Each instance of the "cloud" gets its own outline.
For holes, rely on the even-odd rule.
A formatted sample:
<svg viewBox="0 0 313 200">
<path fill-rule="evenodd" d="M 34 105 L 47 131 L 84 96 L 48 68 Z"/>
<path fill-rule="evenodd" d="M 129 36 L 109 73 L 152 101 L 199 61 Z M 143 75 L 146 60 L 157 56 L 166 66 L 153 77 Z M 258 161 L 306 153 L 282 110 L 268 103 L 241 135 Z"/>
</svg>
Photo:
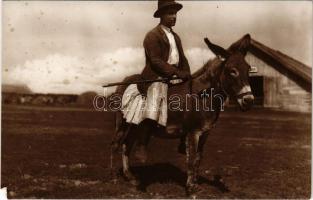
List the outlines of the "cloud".
<svg viewBox="0 0 313 200">
<path fill-rule="evenodd" d="M 93 57 L 100 52 L 112 52 L 120 48 L 131 46 L 141 47 L 145 34 L 159 23 L 158 19 L 151 17 L 158 4 L 154 1 L 27 1 L 3 1 L 3 43 L 3 66 L 10 68 L 26 61 L 40 58 L 57 53 L 65 55 Z M 312 10 L 311 1 L 183 1 L 184 7 L 178 14 L 178 21 L 174 29 L 180 36 L 185 48 L 201 47 L 206 48 L 202 38 L 207 37 L 213 42 L 226 48 L 245 34 L 249 32 L 254 39 L 272 48 L 280 51 L 311 66 L 312 60 Z"/>
<path fill-rule="evenodd" d="M 105 53 L 96 57 L 95 59 L 89 59 L 72 56 L 68 56 L 57 54 L 50 55 L 42 59 L 38 59 L 27 61 L 22 65 L 18 65 L 12 69 L 8 69 L 3 72 L 3 83 L 10 84 L 26 84 L 33 92 L 40 93 L 71 93 L 78 94 L 87 91 L 96 91 L 100 93 L 102 90 L 101 86 L 106 83 L 118 81 L 122 81 L 127 76 L 136 73 L 140 73 L 143 67 L 144 59 L 143 50 L 139 48 L 123 48 L 111 53 Z"/>
<path fill-rule="evenodd" d="M 132 48 L 128 47 L 119 49 L 113 52 L 100 54 L 93 59 L 89 58 L 85 58 L 56 54 L 50 55 L 42 59 L 38 59 L 27 61 L 22 65 L 19 65 L 11 69 L 3 71 L 3 83 L 10 84 L 26 84 L 33 92 L 40 93 L 62 93 L 79 94 L 88 91 L 95 91 L 99 93 L 103 93 L 102 85 L 107 83 L 118 82 L 122 81 L 127 76 L 134 74 L 140 73 L 144 67 L 145 63 L 144 50 L 141 48 Z M 192 71 L 194 71 L 201 67 L 207 60 L 213 57 L 213 54 L 207 49 L 194 48 L 186 50 L 186 55 L 189 61 Z M 109 88 L 111 92 L 115 88 Z"/>
<path fill-rule="evenodd" d="M 140 73 L 144 67 L 145 63 L 144 50 L 141 48 L 121 48 L 114 52 L 110 53 L 106 53 L 98 57 L 95 61 L 95 68 L 99 68 L 101 74 L 98 74 L 98 78 L 102 78 L 105 83 L 124 79 L 127 76 L 133 74 Z M 93 73 L 97 73 L 97 72 L 93 70 Z"/>
<path fill-rule="evenodd" d="M 26 61 L 24 65 L 19 65 L 3 73 L 3 82 L 9 84 L 26 84 L 33 92 L 44 93 L 79 93 L 79 91 L 89 89 L 90 85 L 84 84 L 80 81 L 80 77 L 86 79 L 89 75 L 84 73 L 84 69 L 87 65 L 84 61 L 79 59 L 80 58 L 66 56 L 57 54 L 53 54 L 55 55 L 50 55 L 43 59 L 38 59 L 30 61 Z"/>
</svg>

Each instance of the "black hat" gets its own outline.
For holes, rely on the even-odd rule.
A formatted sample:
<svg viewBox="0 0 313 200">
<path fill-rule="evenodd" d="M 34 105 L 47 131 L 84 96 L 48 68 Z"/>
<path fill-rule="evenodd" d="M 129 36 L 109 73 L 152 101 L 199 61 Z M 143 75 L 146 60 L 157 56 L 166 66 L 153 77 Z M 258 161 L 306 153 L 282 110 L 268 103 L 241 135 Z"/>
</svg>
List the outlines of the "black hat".
<svg viewBox="0 0 313 200">
<path fill-rule="evenodd" d="M 158 9 L 155 11 L 154 16 L 155 18 L 159 18 L 161 13 L 166 9 L 171 8 L 176 9 L 178 11 L 183 8 L 182 4 L 175 2 L 175 0 L 158 0 Z"/>
</svg>

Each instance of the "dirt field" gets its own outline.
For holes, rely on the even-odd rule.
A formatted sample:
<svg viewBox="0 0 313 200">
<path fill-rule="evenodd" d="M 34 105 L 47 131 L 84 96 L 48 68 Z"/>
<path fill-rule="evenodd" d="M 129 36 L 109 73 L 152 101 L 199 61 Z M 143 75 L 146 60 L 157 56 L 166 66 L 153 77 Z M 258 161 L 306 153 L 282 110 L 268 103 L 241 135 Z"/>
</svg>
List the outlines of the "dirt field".
<svg viewBox="0 0 313 200">
<path fill-rule="evenodd" d="M 158 198 L 186 198 L 184 189 L 185 179 L 185 157 L 176 153 L 178 141 L 153 138 L 149 147 L 149 160 L 145 166 L 139 164 L 134 161 L 132 170 L 140 179 L 145 187 L 138 189 L 132 187 L 120 177 L 117 182 L 113 182 L 110 175 L 109 160 L 109 145 L 113 132 L 113 115 L 109 113 L 75 109 L 53 108 L 40 108 L 5 106 L 2 110 L 2 134 L 1 187 L 8 187 L 9 198 Z M 222 115 L 215 130 L 211 133 L 206 144 L 204 157 L 201 167 L 201 184 L 202 190 L 199 194 L 198 198 L 309 198 L 311 185 L 311 115 L 305 114 L 272 111 L 261 109 L 255 109 L 244 114 L 238 111 L 225 111 Z M 219 175 L 223 180 L 225 185 L 216 184 L 212 179 Z"/>
</svg>

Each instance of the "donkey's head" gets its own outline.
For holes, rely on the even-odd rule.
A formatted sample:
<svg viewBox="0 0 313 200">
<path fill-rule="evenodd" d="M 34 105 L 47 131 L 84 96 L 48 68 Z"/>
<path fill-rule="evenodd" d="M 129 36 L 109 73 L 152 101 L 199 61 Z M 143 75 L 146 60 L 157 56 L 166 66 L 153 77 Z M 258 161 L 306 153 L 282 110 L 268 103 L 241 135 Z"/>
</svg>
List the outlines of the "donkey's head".
<svg viewBox="0 0 313 200">
<path fill-rule="evenodd" d="M 221 86 L 225 93 L 230 96 L 235 97 L 240 107 L 243 111 L 247 110 L 252 106 L 254 99 L 249 82 L 249 71 L 251 67 L 244 59 L 249 48 L 251 39 L 249 33 L 242 38 L 238 41 L 233 44 L 226 50 L 223 48 L 210 42 L 206 37 L 205 42 L 213 53 L 217 56 L 224 60 L 222 65 L 222 71 L 220 76 L 220 80 Z"/>
</svg>

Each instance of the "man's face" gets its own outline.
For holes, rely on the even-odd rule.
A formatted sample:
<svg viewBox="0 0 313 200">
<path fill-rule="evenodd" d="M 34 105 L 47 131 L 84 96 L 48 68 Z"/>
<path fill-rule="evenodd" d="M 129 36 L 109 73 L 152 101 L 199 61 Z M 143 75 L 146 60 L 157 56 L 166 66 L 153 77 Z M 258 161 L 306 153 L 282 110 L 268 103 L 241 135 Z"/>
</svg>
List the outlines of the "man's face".
<svg viewBox="0 0 313 200">
<path fill-rule="evenodd" d="M 166 26 L 170 28 L 174 26 L 175 26 L 176 23 L 177 11 L 176 9 L 169 9 L 165 10 L 163 14 L 161 16 L 161 23 Z"/>
</svg>

